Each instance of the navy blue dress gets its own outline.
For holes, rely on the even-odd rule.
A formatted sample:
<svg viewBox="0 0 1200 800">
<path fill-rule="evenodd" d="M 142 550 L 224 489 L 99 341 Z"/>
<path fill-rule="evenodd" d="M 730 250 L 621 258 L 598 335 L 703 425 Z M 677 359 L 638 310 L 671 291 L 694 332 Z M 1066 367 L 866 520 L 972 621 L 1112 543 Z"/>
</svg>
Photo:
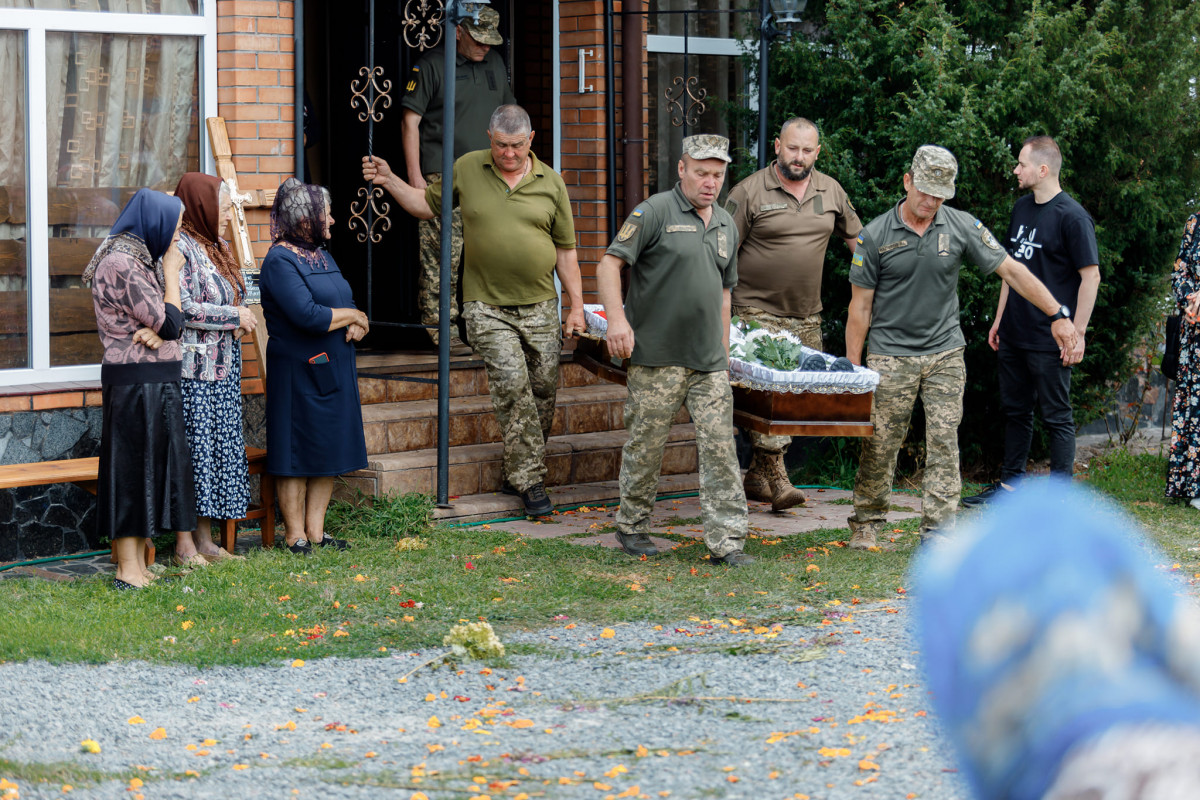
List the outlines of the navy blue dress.
<svg viewBox="0 0 1200 800">
<path fill-rule="evenodd" d="M 274 245 L 263 261 L 260 279 L 262 303 L 268 333 L 266 394 L 267 472 L 279 476 L 306 477 L 335 476 L 367 467 L 367 461 L 353 342 L 345 342 L 345 328 L 328 331 L 333 308 L 354 307 L 351 288 L 327 251 L 316 251 L 315 265 L 310 265 L 284 246 Z"/>
</svg>

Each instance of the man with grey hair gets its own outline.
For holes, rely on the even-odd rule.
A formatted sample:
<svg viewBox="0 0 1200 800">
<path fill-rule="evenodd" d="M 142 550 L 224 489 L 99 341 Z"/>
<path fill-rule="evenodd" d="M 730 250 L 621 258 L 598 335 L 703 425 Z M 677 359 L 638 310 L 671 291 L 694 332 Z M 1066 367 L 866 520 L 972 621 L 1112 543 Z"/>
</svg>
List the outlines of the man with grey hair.
<svg viewBox="0 0 1200 800">
<path fill-rule="evenodd" d="M 726 137 L 698 134 L 683 139 L 683 154 L 678 164 L 679 182 L 674 189 L 654 195 L 633 210 L 597 267 L 598 292 L 608 319 L 608 345 L 611 355 L 630 359 L 625 424 L 630 436 L 623 450 L 619 483 L 621 503 L 615 518 L 618 542 L 625 552 L 638 558 L 658 553 L 648 534 L 664 449 L 673 419 L 685 404 L 694 423 L 700 470 L 700 498 L 705 542 L 712 560 L 740 568 L 755 561 L 742 551 L 748 528 L 746 503 L 733 440 L 732 393 L 727 374 L 731 291 L 737 280 L 737 230 L 729 213 L 715 204 L 730 160 Z M 630 264 L 630 288 L 622 304 L 620 273 L 624 264 Z"/>
<path fill-rule="evenodd" d="M 585 331 L 582 289 L 571 210 L 564 182 L 556 172 L 541 162 L 530 150 L 534 136 L 528 114 L 517 105 L 503 105 L 492 113 L 488 133 L 490 149 L 468 153 L 455 162 L 452 180 L 452 198 L 443 198 L 442 183 L 432 184 L 422 191 L 402 181 L 379 156 L 363 158 L 363 178 L 386 188 L 407 212 L 423 220 L 440 213 L 442 202 L 454 202 L 463 208 L 463 315 L 471 345 L 486 365 L 490 395 L 503 438 L 505 490 L 520 496 L 529 516 L 549 515 L 554 509 L 545 489 L 545 442 L 549 437 L 554 414 L 561 337 Z M 554 283 L 556 271 L 571 309 L 559 332 L 560 306 Z"/>
<path fill-rule="evenodd" d="M 836 180 L 814 169 L 820 149 L 817 126 L 801 116 L 785 121 L 775 142 L 776 162 L 744 179 L 731 191 L 725 207 L 732 215 L 739 232 L 738 281 L 732 296 L 732 313 L 745 321 L 755 322 L 772 331 L 786 331 L 796 336 L 807 347 L 823 351 L 821 328 L 821 283 L 826 251 L 832 234 L 845 241 L 853 254 L 861 223 L 843 188 Z M 748 431 L 753 455 L 743 484 L 748 499 L 770 502 L 773 510 L 780 511 L 805 503 L 805 495 L 791 484 L 783 459 L 792 438 Z"/>
<path fill-rule="evenodd" d="M 487 147 L 485 133 L 488 117 L 497 106 L 516 102 L 508 82 L 506 68 L 496 48 L 502 44 L 498 11 L 486 6 L 467 6 L 470 14 L 455 28 L 456 70 L 454 158 Z M 401 144 L 409 182 L 420 190 L 442 179 L 445 62 L 443 46 L 428 50 L 413 66 L 401 102 Z M 418 224 L 420 271 L 418 285 L 418 303 L 422 323 L 435 326 L 439 320 L 441 234 L 440 215 Z M 453 344 L 457 343 L 456 323 L 459 316 L 457 294 L 462 246 L 462 223 L 460 210 L 456 208 L 452 216 L 450 330 Z M 432 327 L 428 332 L 434 344 L 438 343 L 438 330 Z"/>
<path fill-rule="evenodd" d="M 860 233 L 850 272 L 852 291 L 846 329 L 846 357 L 860 365 L 869 329 L 870 343 L 866 366 L 880 374 L 872 411 L 873 435 L 863 441 L 854 490 L 854 513 L 849 519 L 852 549 L 879 550 L 878 535 L 885 522 L 897 454 L 905 439 L 915 399 L 920 395 L 926 414 L 926 454 L 920 534 L 923 541 L 954 526 L 961 487 L 957 433 L 965 385 L 964 338 L 959 322 L 957 282 L 964 255 L 986 275 L 994 272 L 1050 319 L 1050 331 L 1062 356 L 1076 347 L 1076 330 L 1053 294 L 1022 264 L 1008 255 L 981 221 L 942 203 L 954 197 L 958 162 L 947 149 L 927 144 L 917 149 L 910 170 L 902 176 L 906 197 L 889 211 L 869 223 Z"/>
</svg>

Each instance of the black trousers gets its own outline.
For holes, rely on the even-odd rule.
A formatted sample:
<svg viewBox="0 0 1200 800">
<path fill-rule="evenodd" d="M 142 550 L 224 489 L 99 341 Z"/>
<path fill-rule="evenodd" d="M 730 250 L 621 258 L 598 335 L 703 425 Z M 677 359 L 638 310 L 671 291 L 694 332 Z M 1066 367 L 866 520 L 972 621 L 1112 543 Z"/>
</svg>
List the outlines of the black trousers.
<svg viewBox="0 0 1200 800">
<path fill-rule="evenodd" d="M 999 392 L 1002 410 L 1006 417 L 1005 452 L 1000 479 L 1005 482 L 1024 476 L 1032 439 L 1035 404 L 1040 407 L 1043 423 L 1049 437 L 1051 473 L 1070 477 L 1073 472 L 1076 433 L 1070 398 L 1071 367 L 1063 367 L 1058 351 L 1039 351 L 1005 346 L 1002 339 L 998 354 Z"/>
</svg>

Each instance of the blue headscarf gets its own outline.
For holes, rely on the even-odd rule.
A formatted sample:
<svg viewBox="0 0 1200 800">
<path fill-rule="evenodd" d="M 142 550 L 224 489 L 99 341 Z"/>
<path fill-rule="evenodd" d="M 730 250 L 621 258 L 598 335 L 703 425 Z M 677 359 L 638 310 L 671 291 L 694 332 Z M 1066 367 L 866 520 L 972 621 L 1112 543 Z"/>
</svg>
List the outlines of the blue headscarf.
<svg viewBox="0 0 1200 800">
<path fill-rule="evenodd" d="M 170 245 L 179 223 L 184 206 L 180 199 L 157 191 L 143 188 L 137 191 L 124 208 L 110 230 L 110 237 L 127 233 L 138 237 L 145 243 L 152 261 L 156 262 L 164 256 Z"/>
<path fill-rule="evenodd" d="M 168 250 L 179 224 L 184 205 L 180 199 L 149 189 L 139 189 L 128 202 L 111 228 L 109 235 L 100 246 L 83 272 L 82 279 L 85 283 L 90 283 L 100 262 L 111 252 L 123 252 L 131 255 L 153 272 L 161 285 L 163 281 L 158 263 Z"/>
</svg>

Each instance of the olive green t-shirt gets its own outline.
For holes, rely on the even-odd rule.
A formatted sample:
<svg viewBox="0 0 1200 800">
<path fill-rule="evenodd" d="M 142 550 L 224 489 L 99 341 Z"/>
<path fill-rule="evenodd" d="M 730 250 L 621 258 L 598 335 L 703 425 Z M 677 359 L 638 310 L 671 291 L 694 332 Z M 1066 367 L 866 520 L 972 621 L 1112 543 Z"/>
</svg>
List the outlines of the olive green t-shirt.
<svg viewBox="0 0 1200 800">
<path fill-rule="evenodd" d="M 738 231 L 729 213 L 715 204 L 707 227 L 678 184 L 673 190 L 653 195 L 635 208 L 606 252 L 631 265 L 629 291 L 623 308 L 636 337 L 631 362 L 643 366 L 678 366 L 708 372 L 728 369 L 728 358 L 724 345 L 723 289 L 731 289 L 737 282 Z"/>
<path fill-rule="evenodd" d="M 489 147 L 487 132 L 492 114 L 499 105 L 517 103 L 508 84 L 505 66 L 497 51 L 491 50 L 480 63 L 471 61 L 456 53 L 456 70 L 454 148 L 455 159 L 472 151 Z M 419 128 L 419 152 L 422 173 L 442 173 L 442 159 L 445 55 L 443 48 L 439 47 L 426 53 L 412 66 L 401 106 L 422 116 Z"/>
<path fill-rule="evenodd" d="M 832 234 L 844 239 L 858 236 L 862 225 L 842 186 L 835 179 L 813 169 L 804 197 L 799 201 L 782 186 L 776 162 L 742 180 L 731 192 L 725 207 L 733 216 L 741 242 L 738 255 L 739 282 L 733 295 L 733 305 L 755 307 L 781 317 L 802 318 L 822 312 L 821 287 L 826 252 Z"/>
<path fill-rule="evenodd" d="M 498 306 L 526 305 L 557 297 L 553 278 L 558 249 L 574 249 L 576 245 L 572 214 L 565 184 L 560 176 L 530 153 L 531 171 L 512 190 L 498 172 L 489 149 L 466 154 L 455 162 L 453 178 L 454 203 L 461 208 L 463 227 L 463 257 L 462 282 L 464 302 L 479 301 Z M 431 210 L 440 215 L 443 181 L 428 185 L 425 196 Z"/>
<path fill-rule="evenodd" d="M 868 349 L 873 354 L 905 356 L 934 354 L 966 345 L 959 322 L 957 283 L 964 256 L 976 265 L 982 274 L 992 274 L 1005 258 L 1006 253 L 988 229 L 972 215 L 943 205 L 922 237 L 901 221 L 898 205 L 869 223 L 859 235 L 849 277 L 853 285 L 874 290 Z"/>
</svg>

